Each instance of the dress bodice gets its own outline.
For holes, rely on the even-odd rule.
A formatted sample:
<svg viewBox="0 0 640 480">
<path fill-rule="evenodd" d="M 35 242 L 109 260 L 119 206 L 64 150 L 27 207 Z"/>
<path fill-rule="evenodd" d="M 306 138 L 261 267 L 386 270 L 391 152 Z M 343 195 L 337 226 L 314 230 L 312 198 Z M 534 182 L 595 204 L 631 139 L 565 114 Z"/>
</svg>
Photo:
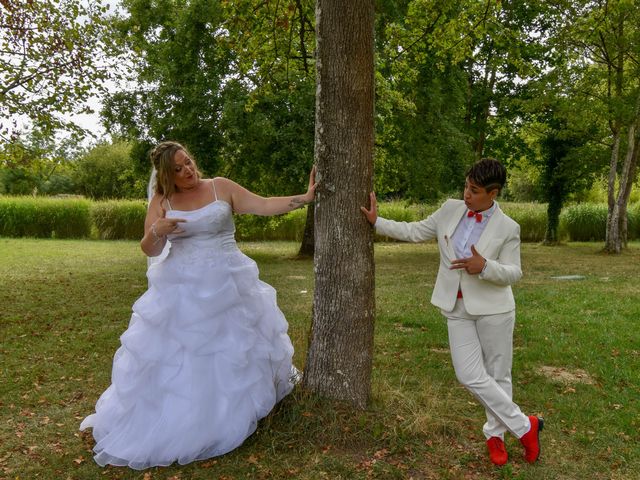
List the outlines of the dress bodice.
<svg viewBox="0 0 640 480">
<path fill-rule="evenodd" d="M 227 250 L 223 247 L 236 248 L 234 235 L 235 231 L 231 205 L 223 200 L 216 200 L 198 209 L 186 211 L 170 209 L 165 216 L 169 218 L 180 218 L 186 221 L 178 223 L 180 229 L 184 231 L 181 233 L 168 235 L 172 251 L 188 247 Z"/>
</svg>

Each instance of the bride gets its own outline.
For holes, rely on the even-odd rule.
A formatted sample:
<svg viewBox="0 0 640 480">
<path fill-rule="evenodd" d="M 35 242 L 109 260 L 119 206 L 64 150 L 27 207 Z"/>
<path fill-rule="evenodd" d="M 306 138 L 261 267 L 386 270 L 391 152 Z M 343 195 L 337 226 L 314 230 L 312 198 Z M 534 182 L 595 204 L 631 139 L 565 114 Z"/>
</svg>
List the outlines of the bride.
<svg viewBox="0 0 640 480">
<path fill-rule="evenodd" d="M 236 247 L 232 214 L 277 215 L 299 208 L 314 199 L 315 171 L 311 172 L 307 193 L 297 196 L 262 198 L 227 178 L 202 179 L 194 160 L 183 146 L 174 142 L 162 142 L 151 152 L 151 159 L 157 174 L 155 193 L 150 201 L 141 248 L 150 257 L 157 257 L 168 247 L 166 258 L 151 264 L 147 273 L 149 288 L 134 304 L 129 327 L 121 336 L 121 345 L 114 355 L 111 384 L 97 402 L 94 413 L 84 419 L 79 429 L 93 428 L 95 460 L 101 466 L 108 464 L 136 469 L 169 465 L 176 461 L 181 464 L 224 454 L 236 448 L 255 431 L 258 420 L 266 416 L 278 401 L 292 390 L 297 372 L 292 365 L 293 348 L 287 333 L 288 325 L 276 302 L 275 289 L 259 280 L 256 263 Z"/>
</svg>

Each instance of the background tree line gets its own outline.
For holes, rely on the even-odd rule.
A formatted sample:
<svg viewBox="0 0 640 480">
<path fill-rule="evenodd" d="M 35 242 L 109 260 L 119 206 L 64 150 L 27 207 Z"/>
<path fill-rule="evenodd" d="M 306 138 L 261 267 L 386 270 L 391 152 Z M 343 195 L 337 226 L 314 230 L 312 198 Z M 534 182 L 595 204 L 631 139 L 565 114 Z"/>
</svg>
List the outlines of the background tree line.
<svg viewBox="0 0 640 480">
<path fill-rule="evenodd" d="M 146 152 L 158 140 L 175 139 L 187 145 L 207 175 L 226 175 L 265 196 L 302 188 L 313 160 L 316 57 L 314 1 L 306 0 L 269 1 L 245 0 L 211 2 L 204 0 L 122 0 L 117 14 L 109 13 L 101 2 L 54 2 L 12 2 L 0 1 L 1 78 L 0 103 L 3 119 L 23 115 L 31 120 L 29 129 L 3 120 L 0 129 L 0 193 L 78 193 L 96 198 L 143 197 L 149 169 Z M 376 111 L 375 187 L 380 196 L 428 203 L 458 193 L 467 167 L 481 156 L 495 156 L 509 165 L 510 181 L 507 198 L 548 203 L 547 243 L 556 242 L 559 213 L 565 202 L 583 198 L 604 178 L 609 208 L 606 248 L 618 252 L 626 240 L 626 209 L 637 173 L 640 108 L 640 8 L 634 0 L 497 1 L 375 0 Z M 101 89 L 107 76 L 118 86 L 105 93 L 101 117 L 110 136 L 89 148 L 78 148 L 79 132 L 63 141 L 55 134 L 67 126 L 60 114 L 80 113 L 92 87 Z"/>
</svg>

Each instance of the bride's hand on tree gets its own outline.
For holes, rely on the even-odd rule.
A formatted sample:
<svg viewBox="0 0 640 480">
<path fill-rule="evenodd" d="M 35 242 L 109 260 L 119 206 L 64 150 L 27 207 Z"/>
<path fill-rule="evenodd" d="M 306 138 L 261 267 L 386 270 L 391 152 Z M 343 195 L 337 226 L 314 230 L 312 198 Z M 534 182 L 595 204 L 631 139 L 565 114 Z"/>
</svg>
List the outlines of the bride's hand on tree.
<svg viewBox="0 0 640 480">
<path fill-rule="evenodd" d="M 305 203 L 309 203 L 313 201 L 315 196 L 315 191 L 317 184 L 315 179 L 316 173 L 316 168 L 314 165 L 310 173 L 309 179 L 308 190 L 303 196 Z"/>
</svg>

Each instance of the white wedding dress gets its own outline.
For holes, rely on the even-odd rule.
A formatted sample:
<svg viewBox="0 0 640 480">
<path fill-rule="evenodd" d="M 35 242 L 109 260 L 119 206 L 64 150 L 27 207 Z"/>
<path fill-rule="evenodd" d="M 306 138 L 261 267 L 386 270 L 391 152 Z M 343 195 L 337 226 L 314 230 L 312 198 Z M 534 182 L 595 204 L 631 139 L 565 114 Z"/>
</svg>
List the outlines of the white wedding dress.
<svg viewBox="0 0 640 480">
<path fill-rule="evenodd" d="M 147 273 L 149 288 L 134 304 L 129 327 L 121 337 L 121 345 L 114 355 L 111 384 L 98 400 L 94 413 L 85 418 L 79 429 L 93 428 L 95 460 L 101 466 L 108 464 L 138 469 L 169 465 L 176 461 L 181 464 L 224 454 L 236 448 L 255 431 L 258 420 L 266 416 L 278 401 L 291 391 L 297 372 L 292 365 L 293 348 L 287 333 L 288 324 L 276 303 L 275 289 L 259 280 L 257 264 L 236 247 L 231 206 L 226 201 L 217 200 L 199 209 L 191 211 L 169 210 L 166 216 L 188 220 L 180 225 L 184 233 L 170 237 L 171 246 L 168 256 L 161 262 L 151 265 Z"/>
</svg>

